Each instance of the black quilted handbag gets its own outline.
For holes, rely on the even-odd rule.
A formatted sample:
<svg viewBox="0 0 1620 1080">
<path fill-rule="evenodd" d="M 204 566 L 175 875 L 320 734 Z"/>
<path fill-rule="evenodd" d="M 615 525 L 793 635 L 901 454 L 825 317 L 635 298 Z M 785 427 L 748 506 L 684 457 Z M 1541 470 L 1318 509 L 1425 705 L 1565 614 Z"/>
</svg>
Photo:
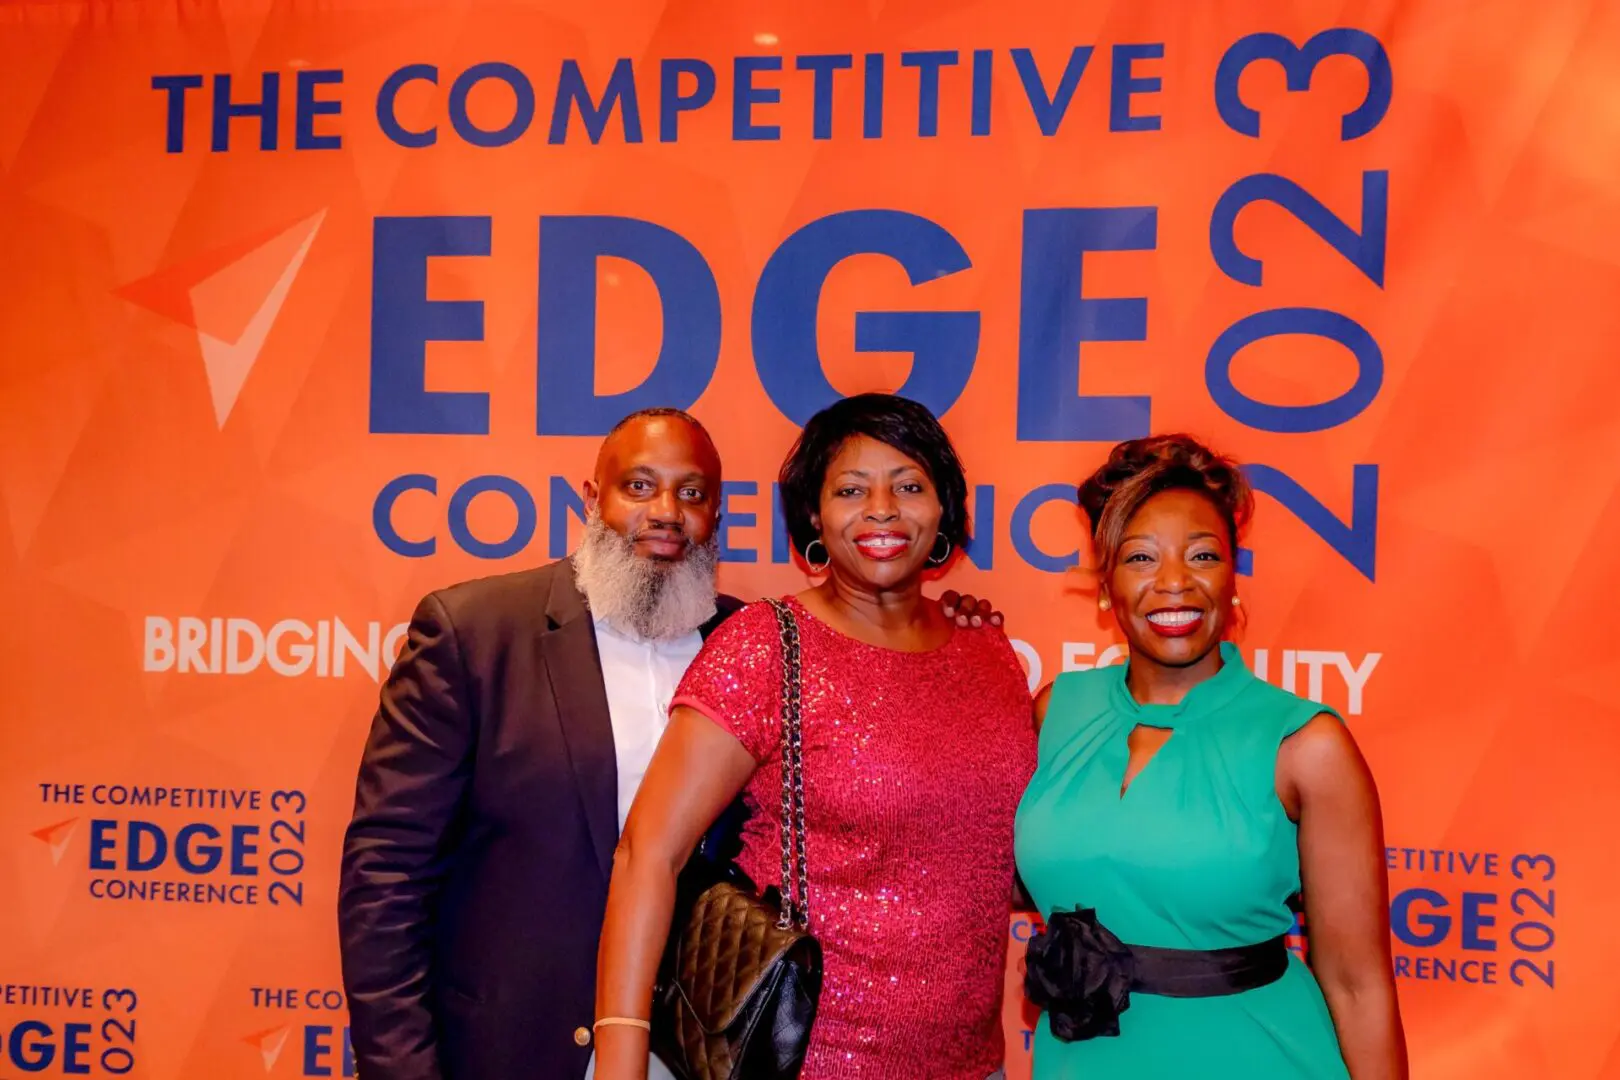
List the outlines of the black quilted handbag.
<svg viewBox="0 0 1620 1080">
<path fill-rule="evenodd" d="M 797 1080 L 804 1061 L 822 985 L 822 949 L 809 929 L 800 697 L 800 654 L 796 619 L 783 603 L 772 600 L 783 645 L 781 886 L 762 893 L 735 867 L 699 878 L 696 859 L 678 886 L 674 920 L 653 1001 L 652 1049 L 680 1080 Z"/>
</svg>

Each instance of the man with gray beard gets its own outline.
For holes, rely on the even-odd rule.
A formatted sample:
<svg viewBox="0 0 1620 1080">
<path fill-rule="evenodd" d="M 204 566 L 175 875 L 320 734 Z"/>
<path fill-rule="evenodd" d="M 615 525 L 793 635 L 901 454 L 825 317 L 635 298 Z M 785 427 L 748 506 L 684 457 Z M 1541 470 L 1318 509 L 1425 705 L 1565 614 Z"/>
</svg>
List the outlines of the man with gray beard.
<svg viewBox="0 0 1620 1080">
<path fill-rule="evenodd" d="M 742 603 L 715 591 L 722 466 L 713 443 L 698 421 L 676 409 L 653 409 L 627 416 L 604 440 L 585 492 L 586 536 L 570 558 L 540 568 L 466 582 L 428 595 L 415 609 L 404 648 L 383 687 L 359 769 L 354 812 L 344 840 L 338 907 L 341 955 L 356 1073 L 365 1080 L 493 1080 L 514 1077 L 579 1080 L 590 1066 L 596 958 L 615 846 L 634 795 L 665 726 L 672 693 L 707 634 Z M 962 625 L 999 622 L 987 603 L 947 592 L 941 600 Z"/>
</svg>

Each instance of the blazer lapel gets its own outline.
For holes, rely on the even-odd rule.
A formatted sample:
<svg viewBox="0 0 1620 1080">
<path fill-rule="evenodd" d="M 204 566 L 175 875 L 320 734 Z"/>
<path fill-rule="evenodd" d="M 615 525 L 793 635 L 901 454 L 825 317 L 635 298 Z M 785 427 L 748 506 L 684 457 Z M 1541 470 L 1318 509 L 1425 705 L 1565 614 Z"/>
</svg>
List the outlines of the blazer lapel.
<svg viewBox="0 0 1620 1080">
<path fill-rule="evenodd" d="M 611 874 L 613 853 L 617 845 L 618 783 L 616 754 L 611 721 L 593 623 L 568 565 L 554 577 L 545 617 L 552 628 L 540 638 L 545 668 L 557 706 L 561 727 L 593 844 L 604 879 Z"/>
</svg>

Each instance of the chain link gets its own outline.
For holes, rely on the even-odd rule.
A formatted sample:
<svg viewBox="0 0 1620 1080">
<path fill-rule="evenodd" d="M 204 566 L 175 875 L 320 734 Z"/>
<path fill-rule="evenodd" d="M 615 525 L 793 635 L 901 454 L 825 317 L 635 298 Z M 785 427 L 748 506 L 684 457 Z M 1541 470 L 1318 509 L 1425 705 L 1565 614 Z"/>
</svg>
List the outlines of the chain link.
<svg viewBox="0 0 1620 1080">
<path fill-rule="evenodd" d="M 781 712 L 782 738 L 782 812 L 780 829 L 782 848 L 781 880 L 782 912 L 777 925 L 784 930 L 795 926 L 806 931 L 809 925 L 809 905 L 801 711 L 801 661 L 797 620 L 789 608 L 780 600 L 770 600 L 776 615 L 782 645 L 783 671 Z"/>
</svg>

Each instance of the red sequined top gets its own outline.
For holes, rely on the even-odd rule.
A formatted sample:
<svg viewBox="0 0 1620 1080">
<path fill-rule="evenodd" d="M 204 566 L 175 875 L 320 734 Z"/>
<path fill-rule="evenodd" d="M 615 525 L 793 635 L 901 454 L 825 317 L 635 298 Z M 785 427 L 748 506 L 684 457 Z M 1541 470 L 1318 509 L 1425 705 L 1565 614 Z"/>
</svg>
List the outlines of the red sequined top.
<svg viewBox="0 0 1620 1080">
<path fill-rule="evenodd" d="M 957 629 L 945 645 L 920 653 L 885 649 L 844 636 L 789 599 L 799 621 L 802 659 L 802 719 L 811 929 L 824 947 L 824 989 L 801 1080 L 986 1080 L 1004 1058 L 1000 1010 L 1008 942 L 1008 914 L 1014 871 L 1012 844 L 1015 809 L 1036 764 L 1028 679 L 1000 629 Z M 678 688 L 673 704 L 690 706 L 732 733 L 761 764 L 744 792 L 752 814 L 744 830 L 743 870 L 762 887 L 781 881 L 779 716 L 782 662 L 779 630 L 770 605 L 755 602 L 728 619 L 709 638 Z"/>
</svg>

